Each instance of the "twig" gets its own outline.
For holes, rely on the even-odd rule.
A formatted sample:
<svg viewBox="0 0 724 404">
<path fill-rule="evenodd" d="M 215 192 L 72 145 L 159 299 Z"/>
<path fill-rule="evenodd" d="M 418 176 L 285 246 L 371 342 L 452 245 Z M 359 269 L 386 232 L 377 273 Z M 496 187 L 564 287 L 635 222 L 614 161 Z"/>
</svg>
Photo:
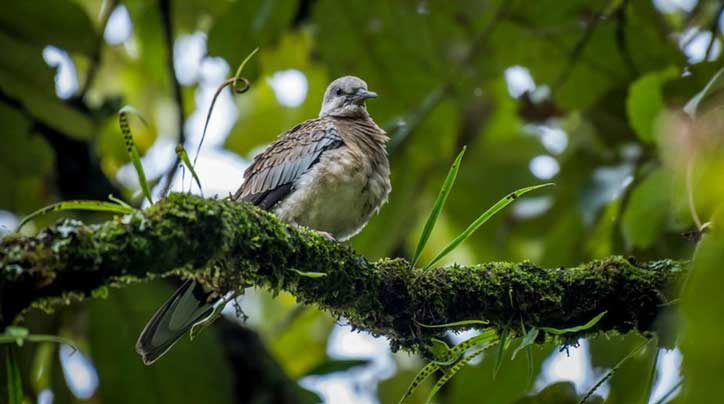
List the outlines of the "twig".
<svg viewBox="0 0 724 404">
<path fill-rule="evenodd" d="M 715 14 L 710 28 L 711 34 L 711 38 L 708 44 L 704 57 L 704 61 L 708 61 L 712 50 L 713 50 L 713 45 L 717 38 L 717 35 L 719 31 L 719 22 L 724 14 L 724 2 Z"/>
<path fill-rule="evenodd" d="M 181 86 L 175 73 L 174 60 L 174 50 L 173 29 L 171 11 L 171 0 L 160 0 L 159 3 L 165 45 L 167 49 L 167 67 L 172 86 L 173 94 L 177 108 L 178 143 L 182 145 L 185 144 L 185 137 L 184 128 L 185 118 L 183 96 Z M 166 180 L 161 195 L 167 194 L 173 184 L 173 180 L 181 162 L 180 157 L 176 156 L 174 163 L 167 175 Z"/>
<path fill-rule="evenodd" d="M 586 28 L 582 36 L 576 44 L 569 56 L 567 63 L 554 83 L 552 89 L 554 91 L 560 88 L 566 82 L 580 58 L 588 43 L 605 16 L 605 11 L 609 6 L 610 2 L 609 0 L 600 11 L 596 13 L 592 20 L 586 26 Z"/>
<path fill-rule="evenodd" d="M 638 70 L 629 50 L 626 35 L 626 26 L 627 18 L 626 9 L 630 0 L 623 0 L 622 4 L 618 7 L 614 13 L 616 17 L 617 23 L 615 34 L 616 44 L 621 56 L 631 72 L 634 76 L 638 76 Z"/>
</svg>

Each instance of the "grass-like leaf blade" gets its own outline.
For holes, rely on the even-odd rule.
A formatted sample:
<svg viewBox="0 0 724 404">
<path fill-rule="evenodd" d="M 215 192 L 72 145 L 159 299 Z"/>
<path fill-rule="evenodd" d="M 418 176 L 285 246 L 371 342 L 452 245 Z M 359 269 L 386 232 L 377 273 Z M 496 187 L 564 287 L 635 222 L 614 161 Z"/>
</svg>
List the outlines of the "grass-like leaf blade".
<svg viewBox="0 0 724 404">
<path fill-rule="evenodd" d="M 25 224 L 34 218 L 55 211 L 73 210 L 94 211 L 99 211 L 126 214 L 133 213 L 135 209 L 126 205 L 126 206 L 116 203 L 100 201 L 84 200 L 73 200 L 60 202 L 44 207 L 33 212 L 23 218 L 18 225 L 16 229 L 16 232 L 20 230 Z"/>
<path fill-rule="evenodd" d="M 201 183 L 192 163 L 191 162 L 186 151 L 183 146 L 184 145 L 179 144 L 176 148 L 176 153 L 185 166 L 189 169 L 198 187 L 202 197 L 203 197 L 203 191 Z"/>
<path fill-rule="evenodd" d="M 599 314 L 586 323 L 582 325 L 563 329 L 558 329 L 550 327 L 538 327 L 542 330 L 549 333 L 557 335 L 561 335 L 570 333 L 574 333 L 582 331 L 589 329 L 598 323 L 603 316 L 608 312 L 604 311 Z"/>
<path fill-rule="evenodd" d="M 497 376 L 497 374 L 502 367 L 503 359 L 504 359 L 505 351 L 510 342 L 509 335 L 509 331 L 506 327 L 501 334 L 498 349 L 496 353 L 495 362 L 493 368 L 493 381 Z"/>
<path fill-rule="evenodd" d="M 130 127 L 128 121 L 128 114 L 135 114 L 143 124 L 149 126 L 143 118 L 141 114 L 134 108 L 130 106 L 124 106 L 118 113 L 119 119 L 119 123 L 128 155 L 137 173 L 141 188 L 144 195 L 152 205 L 153 201 L 148 183 L 141 161 L 140 156 L 134 142 Z"/>
<path fill-rule="evenodd" d="M 433 230 L 437 220 L 446 202 L 455 182 L 463 156 L 466 150 L 464 146 L 462 150 L 458 155 L 451 166 L 441 188 L 430 213 L 424 226 L 422 233 L 418 242 L 411 266 L 413 267 L 416 265 Z"/>
<path fill-rule="evenodd" d="M 481 320 L 463 320 L 461 321 L 453 322 L 449 323 L 432 325 L 415 322 L 420 326 L 424 328 L 454 328 L 466 326 L 479 325 L 487 325 L 489 321 Z"/>
<path fill-rule="evenodd" d="M 482 347 L 475 350 L 445 370 L 445 373 L 437 381 L 431 390 L 426 402 L 430 404 L 432 400 L 437 392 L 459 371 L 469 363 L 473 359 L 481 354 L 497 341 L 486 342 Z"/>
<path fill-rule="evenodd" d="M 498 212 L 523 195 L 531 191 L 545 187 L 555 185 L 552 183 L 540 184 L 542 185 L 531 186 L 519 189 L 509 194 L 500 200 L 482 214 L 457 237 L 439 252 L 423 269 L 428 269 L 439 261 L 456 248 L 468 238 L 493 216 Z"/>
<path fill-rule="evenodd" d="M 535 341 L 539 333 L 539 329 L 533 326 L 523 337 L 520 343 L 512 353 L 511 360 L 514 360 L 518 352 L 532 345 Z"/>
<path fill-rule="evenodd" d="M 413 394 L 416 388 L 428 377 L 441 367 L 435 362 L 430 362 L 420 370 L 412 381 L 405 393 L 399 402 L 401 404 L 409 397 Z"/>
<path fill-rule="evenodd" d="M 21 374 L 19 368 L 15 359 L 12 347 L 8 346 L 6 349 L 5 361 L 6 369 L 6 378 L 8 398 L 8 404 L 23 404 L 23 394 Z"/>
<path fill-rule="evenodd" d="M 322 278 L 327 276 L 327 273 L 319 272 L 306 272 L 302 271 L 292 268 L 292 271 L 303 277 L 312 278 Z"/>
</svg>

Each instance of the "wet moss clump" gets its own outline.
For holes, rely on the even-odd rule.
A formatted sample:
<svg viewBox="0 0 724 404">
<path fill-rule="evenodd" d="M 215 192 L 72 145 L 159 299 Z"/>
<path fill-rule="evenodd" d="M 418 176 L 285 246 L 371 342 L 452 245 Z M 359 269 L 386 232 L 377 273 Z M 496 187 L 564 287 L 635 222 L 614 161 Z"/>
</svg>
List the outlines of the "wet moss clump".
<svg viewBox="0 0 724 404">
<path fill-rule="evenodd" d="M 674 288 L 685 272 L 685 264 L 672 260 L 638 263 L 616 256 L 567 268 L 542 268 L 530 262 L 512 263 L 506 262 L 414 270 L 404 259 L 385 259 L 372 263 L 343 244 L 332 242 L 312 231 L 288 226 L 269 213 L 249 205 L 182 194 L 173 194 L 143 211 L 116 218 L 98 225 L 85 225 L 76 221 L 64 220 L 32 237 L 9 236 L 0 243 L 0 327 L 13 323 L 29 306 L 51 311 L 53 306 L 107 293 L 105 287 L 122 287 L 127 284 L 165 276 L 193 277 L 222 293 L 251 286 L 264 287 L 274 292 L 289 291 L 305 304 L 312 304 L 346 320 L 356 328 L 389 337 L 393 348 L 421 349 L 432 336 L 439 336 L 442 331 L 422 326 L 474 319 L 488 320 L 491 327 L 502 329 L 511 324 L 563 328 L 582 324 L 603 311 L 608 312 L 592 331 L 613 330 L 621 332 L 650 330 L 660 307 L 675 299 Z"/>
</svg>

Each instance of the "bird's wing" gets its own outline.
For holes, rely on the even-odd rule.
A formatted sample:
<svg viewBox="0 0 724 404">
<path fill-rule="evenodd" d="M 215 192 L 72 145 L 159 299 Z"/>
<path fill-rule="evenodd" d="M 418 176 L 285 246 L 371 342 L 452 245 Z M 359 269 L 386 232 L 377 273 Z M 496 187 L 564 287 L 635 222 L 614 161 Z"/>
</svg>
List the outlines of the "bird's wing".
<svg viewBox="0 0 724 404">
<path fill-rule="evenodd" d="M 270 209 L 278 202 L 283 199 L 291 192 L 294 182 L 317 162 L 324 151 L 340 147 L 343 143 L 332 119 L 320 118 L 303 122 L 282 135 L 263 152 L 256 157 L 253 162 L 244 172 L 244 182 L 234 196 L 236 200 L 240 199 L 258 206 L 264 209 Z"/>
</svg>

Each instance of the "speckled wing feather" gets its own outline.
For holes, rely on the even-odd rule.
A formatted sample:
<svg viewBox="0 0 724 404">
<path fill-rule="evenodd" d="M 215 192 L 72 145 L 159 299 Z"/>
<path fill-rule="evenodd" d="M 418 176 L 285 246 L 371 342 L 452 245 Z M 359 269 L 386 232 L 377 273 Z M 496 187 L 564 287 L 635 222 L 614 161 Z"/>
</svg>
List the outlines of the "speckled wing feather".
<svg viewBox="0 0 724 404">
<path fill-rule="evenodd" d="M 244 172 L 244 182 L 234 196 L 236 200 L 242 200 L 256 205 L 264 209 L 270 209 L 278 202 L 286 197 L 292 191 L 294 182 L 317 162 L 324 151 L 340 147 L 343 143 L 332 120 L 328 118 L 320 118 L 303 122 L 282 135 L 263 152 L 255 158 L 253 162 Z"/>
</svg>

